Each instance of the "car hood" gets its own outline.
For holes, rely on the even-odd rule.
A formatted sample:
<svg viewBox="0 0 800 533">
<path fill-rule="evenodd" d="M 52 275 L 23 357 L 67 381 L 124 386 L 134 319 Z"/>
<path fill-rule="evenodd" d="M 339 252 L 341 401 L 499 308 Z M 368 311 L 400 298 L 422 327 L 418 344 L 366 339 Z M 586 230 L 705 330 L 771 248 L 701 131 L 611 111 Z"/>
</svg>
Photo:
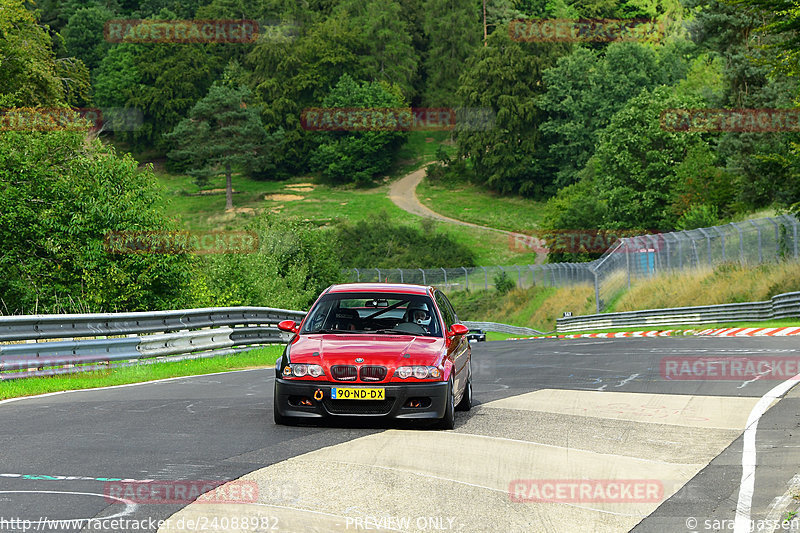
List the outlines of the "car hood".
<svg viewBox="0 0 800 533">
<path fill-rule="evenodd" d="M 435 365 L 440 363 L 445 346 L 444 338 L 403 335 L 334 334 L 333 334 L 313 334 L 299 336 L 290 349 L 290 361 L 321 364 L 325 368 L 339 364 L 356 364 L 355 358 L 364 358 L 363 364 L 372 364 L 386 366 L 391 368 L 408 365 Z"/>
</svg>

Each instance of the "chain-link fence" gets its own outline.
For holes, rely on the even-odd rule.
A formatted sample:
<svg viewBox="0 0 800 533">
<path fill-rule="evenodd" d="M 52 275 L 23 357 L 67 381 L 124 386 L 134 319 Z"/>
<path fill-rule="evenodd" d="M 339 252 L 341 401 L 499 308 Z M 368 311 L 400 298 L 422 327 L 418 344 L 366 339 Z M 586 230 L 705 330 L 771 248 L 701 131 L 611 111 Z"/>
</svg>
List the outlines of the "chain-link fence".
<svg viewBox="0 0 800 533">
<path fill-rule="evenodd" d="M 724 225 L 685 231 L 646 235 L 619 239 L 600 259 L 588 264 L 590 269 L 597 277 L 595 284 L 597 311 L 601 311 L 621 290 L 629 288 L 632 279 L 654 276 L 672 271 L 712 266 L 727 262 L 737 262 L 743 264 L 757 264 L 785 259 L 798 260 L 798 220 L 789 214 L 776 217 L 756 219 Z"/>
<path fill-rule="evenodd" d="M 498 278 L 504 275 L 518 287 L 525 288 L 537 285 L 558 287 L 578 283 L 587 283 L 593 280 L 584 263 L 559 263 L 557 264 L 501 266 L 424 269 L 380 269 L 376 268 L 366 269 L 349 269 L 350 280 L 357 282 L 374 282 L 407 283 L 438 286 L 446 290 L 476 290 L 494 288 Z"/>
<path fill-rule="evenodd" d="M 351 281 L 364 282 L 395 282 L 439 286 L 446 290 L 476 290 L 493 288 L 503 273 L 518 287 L 525 288 L 536 285 L 560 287 L 581 283 L 594 284 L 597 312 L 601 311 L 621 291 L 630 287 L 632 279 L 649 277 L 672 271 L 716 265 L 725 262 L 754 264 L 785 259 L 798 260 L 798 220 L 789 214 L 777 217 L 757 219 L 724 225 L 677 232 L 643 235 L 618 239 L 599 259 L 586 263 L 558 263 L 550 264 L 426 269 L 348 269 Z"/>
</svg>

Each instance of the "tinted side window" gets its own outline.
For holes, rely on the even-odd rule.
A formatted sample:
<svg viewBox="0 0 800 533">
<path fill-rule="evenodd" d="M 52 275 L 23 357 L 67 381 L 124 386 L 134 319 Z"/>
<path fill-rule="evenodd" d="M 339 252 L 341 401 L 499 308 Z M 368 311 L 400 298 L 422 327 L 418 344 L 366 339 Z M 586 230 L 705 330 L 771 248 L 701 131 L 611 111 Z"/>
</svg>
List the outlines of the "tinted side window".
<svg viewBox="0 0 800 533">
<path fill-rule="evenodd" d="M 453 318 L 454 323 L 458 322 L 458 318 L 456 313 L 452 305 L 449 300 L 444 294 L 445 293 L 440 293 L 445 302 L 448 309 Z"/>
<path fill-rule="evenodd" d="M 455 322 L 455 317 L 452 308 L 449 304 L 444 296 L 440 291 L 436 291 L 435 296 L 436 302 L 443 316 L 445 323 L 446 329 L 449 329 Z"/>
</svg>

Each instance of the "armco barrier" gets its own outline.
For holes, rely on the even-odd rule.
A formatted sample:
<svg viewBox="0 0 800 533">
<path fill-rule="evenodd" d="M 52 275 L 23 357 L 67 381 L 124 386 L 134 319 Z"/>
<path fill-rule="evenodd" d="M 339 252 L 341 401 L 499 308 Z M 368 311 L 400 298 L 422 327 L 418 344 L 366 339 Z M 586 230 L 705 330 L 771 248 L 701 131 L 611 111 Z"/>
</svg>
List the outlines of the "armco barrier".
<svg viewBox="0 0 800 533">
<path fill-rule="evenodd" d="M 287 338 L 277 328 L 277 322 L 289 319 L 301 321 L 306 312 L 280 309 L 253 307 L 236 307 L 149 312 L 55 315 L 35 315 L 0 317 L 0 349 L 0 380 L 39 376 L 65 374 L 133 364 L 190 359 L 220 355 L 242 351 L 244 347 L 284 342 Z"/>
<path fill-rule="evenodd" d="M 689 324 L 702 324 L 743 321 L 758 321 L 788 318 L 800 318 L 800 291 L 773 296 L 769 301 L 674 308 L 670 308 L 577 316 L 557 319 L 557 329 L 559 333 L 592 329 L 608 329 L 626 326 L 641 327 Z"/>
<path fill-rule="evenodd" d="M 277 330 L 277 322 L 290 319 L 300 322 L 306 313 L 301 311 L 253 307 L 235 307 L 149 312 L 14 316 L 0 317 L 0 366 L 0 380 L 67 374 L 123 366 L 209 357 L 243 351 L 245 347 L 286 342 L 288 335 Z M 467 327 L 521 335 L 536 335 L 541 333 L 533 329 L 488 322 L 464 322 Z"/>
<path fill-rule="evenodd" d="M 464 325 L 471 329 L 480 329 L 486 331 L 497 332 L 518 335 L 545 335 L 543 333 L 531 328 L 509 325 L 500 323 L 490 322 L 462 321 Z"/>
</svg>

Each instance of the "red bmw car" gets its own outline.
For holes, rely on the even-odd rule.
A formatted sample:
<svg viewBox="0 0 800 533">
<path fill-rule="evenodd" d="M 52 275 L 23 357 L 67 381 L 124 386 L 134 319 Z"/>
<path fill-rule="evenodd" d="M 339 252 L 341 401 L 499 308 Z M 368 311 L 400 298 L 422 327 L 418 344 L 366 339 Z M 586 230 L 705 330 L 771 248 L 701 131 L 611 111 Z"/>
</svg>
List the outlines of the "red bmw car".
<svg viewBox="0 0 800 533">
<path fill-rule="evenodd" d="M 441 291 L 433 287 L 403 284 L 359 283 L 330 286 L 317 300 L 299 326 L 290 320 L 281 322 L 278 328 L 294 334 L 276 365 L 274 397 L 274 419 L 277 424 L 289 424 L 328 417 L 373 417 L 432 420 L 441 429 L 452 429 L 454 425 L 454 410 L 469 410 L 472 405 L 471 348 L 466 336 L 469 328 L 459 323 L 453 307 Z"/>
</svg>

